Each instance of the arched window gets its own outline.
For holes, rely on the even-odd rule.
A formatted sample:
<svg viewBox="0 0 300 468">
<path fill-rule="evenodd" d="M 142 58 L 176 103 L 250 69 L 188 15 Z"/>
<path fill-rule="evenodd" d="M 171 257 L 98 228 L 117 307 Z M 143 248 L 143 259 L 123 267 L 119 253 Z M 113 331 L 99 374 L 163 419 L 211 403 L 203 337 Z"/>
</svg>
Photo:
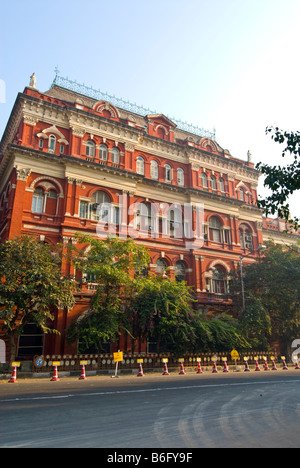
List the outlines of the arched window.
<svg viewBox="0 0 300 468">
<path fill-rule="evenodd" d="M 144 175 L 145 167 L 144 163 L 144 159 L 142 157 L 138 157 L 136 163 L 136 170 L 137 174 L 142 175 Z"/>
<path fill-rule="evenodd" d="M 56 148 L 56 139 L 55 135 L 51 134 L 49 137 L 48 146 L 48 151 L 54 153 Z"/>
<path fill-rule="evenodd" d="M 156 262 L 156 273 L 159 274 L 164 275 L 166 271 L 167 267 L 167 263 L 166 262 L 163 258 L 158 258 Z"/>
<path fill-rule="evenodd" d="M 207 177 L 205 173 L 202 173 L 201 176 L 201 180 L 202 188 L 207 188 L 208 186 Z"/>
<path fill-rule="evenodd" d="M 92 195 L 91 200 L 91 219 L 97 220 L 102 219 L 108 215 L 109 209 L 111 202 L 110 198 L 105 192 L 101 191 L 97 191 Z"/>
<path fill-rule="evenodd" d="M 86 156 L 91 157 L 95 157 L 95 143 L 93 141 L 89 140 L 86 145 Z"/>
<path fill-rule="evenodd" d="M 212 175 L 210 177 L 210 186 L 212 190 L 216 190 L 217 188 L 216 177 Z"/>
<path fill-rule="evenodd" d="M 33 195 L 31 210 L 32 212 L 39 213 L 43 213 L 44 209 L 45 192 L 43 188 L 41 187 L 37 187 L 34 192 Z"/>
<path fill-rule="evenodd" d="M 222 192 L 225 192 L 225 185 L 223 177 L 222 179 L 221 177 L 218 181 L 219 186 L 219 190 Z"/>
<path fill-rule="evenodd" d="M 222 238 L 221 233 L 222 225 L 220 221 L 216 216 L 212 216 L 209 221 L 209 238 L 211 241 L 218 242 L 222 242 Z"/>
<path fill-rule="evenodd" d="M 99 151 L 99 158 L 102 160 L 107 161 L 108 157 L 108 153 L 107 146 L 102 144 L 101 146 L 100 144 Z"/>
<path fill-rule="evenodd" d="M 57 193 L 54 189 L 52 189 L 47 192 L 46 195 L 46 205 L 45 212 L 50 215 L 56 215 L 57 213 L 57 202 L 58 198 Z"/>
<path fill-rule="evenodd" d="M 111 204 L 111 200 L 109 196 L 105 192 L 101 191 L 95 191 L 91 197 L 90 201 L 80 201 L 79 210 L 79 217 L 88 219 L 97 220 L 110 220 L 111 216 L 113 216 L 113 210 L 114 206 Z"/>
<path fill-rule="evenodd" d="M 165 164 L 164 168 L 165 176 L 165 182 L 171 182 L 172 180 L 172 170 L 170 166 L 171 165 Z"/>
<path fill-rule="evenodd" d="M 253 240 L 251 232 L 248 226 L 244 224 L 241 224 L 239 230 L 240 244 L 242 249 L 247 249 L 252 250 L 253 248 Z"/>
<path fill-rule="evenodd" d="M 183 169 L 179 168 L 178 167 L 177 174 L 177 181 L 178 185 L 183 186 L 184 186 L 185 180 L 184 173 Z"/>
<path fill-rule="evenodd" d="M 214 267 L 214 268 L 212 280 L 212 292 L 216 294 L 223 294 L 228 291 L 227 290 L 227 284 L 226 277 L 227 275 L 225 270 L 222 266 L 218 265 Z"/>
<path fill-rule="evenodd" d="M 184 262 L 182 261 L 177 261 L 175 265 L 175 278 L 177 282 L 181 282 L 185 280 L 186 274 L 186 267 Z"/>
<path fill-rule="evenodd" d="M 113 148 L 111 153 L 111 157 L 112 163 L 117 164 L 121 163 L 120 162 L 120 153 L 118 149 L 117 148 Z"/>
<path fill-rule="evenodd" d="M 158 180 L 158 163 L 154 160 L 152 160 L 151 163 L 150 171 L 151 173 L 151 178 L 154 180 Z"/>
<path fill-rule="evenodd" d="M 243 188 L 240 188 L 239 193 L 240 191 L 240 199 L 241 201 L 245 201 L 245 196 Z"/>
</svg>

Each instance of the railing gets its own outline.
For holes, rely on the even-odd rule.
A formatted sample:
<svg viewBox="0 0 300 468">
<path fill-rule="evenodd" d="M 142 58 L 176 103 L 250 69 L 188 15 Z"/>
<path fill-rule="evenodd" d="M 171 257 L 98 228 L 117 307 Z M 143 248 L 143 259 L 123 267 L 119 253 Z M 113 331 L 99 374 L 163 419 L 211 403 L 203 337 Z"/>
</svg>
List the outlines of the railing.
<svg viewBox="0 0 300 468">
<path fill-rule="evenodd" d="M 103 100 L 108 101 L 114 105 L 125 110 L 141 115 L 157 114 L 158 112 L 123 99 L 93 88 L 69 79 L 68 77 L 61 77 L 56 72 L 56 75 L 51 86 L 52 88 L 56 85 L 77 93 L 79 93 L 97 100 Z M 215 140 L 216 136 L 215 130 L 212 132 L 199 127 L 177 119 L 169 117 L 177 126 L 180 129 L 198 136 L 205 137 Z"/>
<path fill-rule="evenodd" d="M 152 353 L 145 354 L 145 353 L 138 354 L 124 353 L 124 360 L 119 363 L 119 369 L 124 370 L 137 369 L 139 365 L 138 366 L 137 359 L 143 359 L 143 369 L 154 370 L 162 370 L 164 366 L 163 359 L 168 358 L 168 368 L 180 368 L 180 359 L 184 359 L 184 368 L 197 368 L 198 362 L 198 358 L 201 358 L 201 365 L 203 368 L 212 366 L 215 359 L 218 366 L 223 366 L 223 358 L 227 358 L 228 365 L 232 365 L 236 364 L 240 365 L 244 365 L 244 357 L 248 357 L 248 364 L 255 364 L 255 357 L 257 357 L 262 364 L 264 356 L 270 362 L 270 358 L 275 354 L 272 352 L 258 351 L 252 351 L 240 354 L 238 362 L 236 362 L 232 359 L 230 353 L 202 353 L 184 354 L 180 356 L 176 356 L 171 353 L 156 354 Z M 35 366 L 36 358 L 33 362 L 33 370 L 36 372 L 50 372 L 53 368 L 53 362 L 60 362 L 59 371 L 79 371 L 81 367 L 80 361 L 84 361 L 88 362 L 85 366 L 86 370 L 103 371 L 108 371 L 116 369 L 113 354 L 105 354 L 60 355 L 43 356 L 43 365 Z"/>
</svg>

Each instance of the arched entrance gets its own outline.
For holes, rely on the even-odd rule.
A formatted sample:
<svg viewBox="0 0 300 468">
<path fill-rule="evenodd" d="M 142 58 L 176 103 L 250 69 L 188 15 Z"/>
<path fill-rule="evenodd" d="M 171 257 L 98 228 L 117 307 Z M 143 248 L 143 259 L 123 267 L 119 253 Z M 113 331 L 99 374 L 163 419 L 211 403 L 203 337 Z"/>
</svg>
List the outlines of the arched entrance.
<svg viewBox="0 0 300 468">
<path fill-rule="evenodd" d="M 29 323 L 24 326 L 23 332 L 19 339 L 17 356 L 21 358 L 31 358 L 37 355 L 43 355 L 44 335 L 43 331 L 34 323 Z"/>
</svg>

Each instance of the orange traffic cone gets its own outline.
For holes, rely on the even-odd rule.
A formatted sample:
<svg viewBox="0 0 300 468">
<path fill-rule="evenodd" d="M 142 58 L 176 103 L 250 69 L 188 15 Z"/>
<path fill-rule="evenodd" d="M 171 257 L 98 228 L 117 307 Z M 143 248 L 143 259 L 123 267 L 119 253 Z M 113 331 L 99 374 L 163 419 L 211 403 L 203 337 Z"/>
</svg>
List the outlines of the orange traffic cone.
<svg viewBox="0 0 300 468">
<path fill-rule="evenodd" d="M 184 366 L 183 368 L 183 363 L 181 360 L 180 370 L 179 375 L 185 375 Z"/>
<path fill-rule="evenodd" d="M 288 370 L 288 367 L 285 360 L 283 360 L 283 366 L 282 370 Z"/>
<path fill-rule="evenodd" d="M 86 379 L 85 370 L 85 366 L 86 365 L 82 364 L 81 371 L 81 377 L 80 375 L 79 380 L 84 380 Z"/>
<path fill-rule="evenodd" d="M 137 375 L 139 377 L 143 377 L 144 376 L 142 367 L 142 363 L 139 363 L 139 371 Z"/>
<path fill-rule="evenodd" d="M 272 360 L 272 370 L 278 371 L 277 370 L 277 366 L 276 368 L 275 360 Z"/>
<path fill-rule="evenodd" d="M 16 370 L 16 366 L 13 367 L 13 372 L 11 378 L 8 382 L 11 383 L 16 383 L 17 381 L 16 376 L 17 372 Z"/>
<path fill-rule="evenodd" d="M 255 371 L 261 371 L 260 367 L 259 366 L 257 359 L 256 362 L 255 360 L 256 366 Z"/>
<path fill-rule="evenodd" d="M 267 360 L 265 360 L 264 370 L 267 371 L 269 371 L 270 370 L 268 366 Z"/>
<path fill-rule="evenodd" d="M 213 369 L 212 373 L 218 373 L 217 366 L 216 365 L 216 361 L 213 361 Z"/>
<path fill-rule="evenodd" d="M 59 381 L 57 367 L 57 365 L 54 366 L 54 371 L 52 379 L 49 381 Z"/>
<path fill-rule="evenodd" d="M 248 362 L 249 361 L 245 360 L 245 367 L 244 372 L 250 372 L 249 365 L 248 367 Z"/>
<path fill-rule="evenodd" d="M 202 362 L 198 361 L 198 367 L 197 374 L 202 374 L 203 372 L 201 367 L 201 363 Z"/>
<path fill-rule="evenodd" d="M 169 375 L 166 361 L 164 364 L 164 370 L 162 375 Z"/>
<path fill-rule="evenodd" d="M 229 370 L 227 364 L 227 360 L 224 360 L 224 364 L 223 373 L 229 373 Z"/>
</svg>

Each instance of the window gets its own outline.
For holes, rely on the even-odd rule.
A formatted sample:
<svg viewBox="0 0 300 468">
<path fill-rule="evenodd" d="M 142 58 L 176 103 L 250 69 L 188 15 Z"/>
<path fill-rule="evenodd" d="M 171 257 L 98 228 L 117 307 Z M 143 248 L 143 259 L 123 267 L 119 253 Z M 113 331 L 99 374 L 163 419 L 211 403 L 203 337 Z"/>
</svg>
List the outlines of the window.
<svg viewBox="0 0 300 468">
<path fill-rule="evenodd" d="M 253 242 L 252 235 L 248 226 L 242 224 L 239 229 L 240 244 L 242 249 L 247 249 L 252 250 L 253 248 Z"/>
<path fill-rule="evenodd" d="M 211 175 L 210 178 L 210 186 L 212 190 L 216 190 L 217 189 L 217 185 L 215 176 Z"/>
<path fill-rule="evenodd" d="M 117 148 L 113 148 L 111 153 L 111 157 L 112 163 L 117 164 L 121 163 L 120 162 L 120 153 L 118 149 Z"/>
<path fill-rule="evenodd" d="M 147 203 L 140 203 L 138 206 L 138 210 L 136 216 L 136 228 L 137 230 L 146 231 L 152 230 L 152 220 L 151 205 Z"/>
<path fill-rule="evenodd" d="M 181 282 L 185 280 L 186 273 L 186 269 L 185 265 L 183 261 L 177 261 L 175 265 L 175 278 L 177 282 Z"/>
<path fill-rule="evenodd" d="M 94 142 L 90 141 L 88 141 L 86 147 L 86 156 L 93 158 L 95 157 L 95 146 Z"/>
<path fill-rule="evenodd" d="M 183 227 L 183 219 L 182 212 L 180 207 L 176 207 L 169 209 L 169 210 L 167 214 L 167 226 L 163 228 L 163 233 L 165 233 L 171 237 L 172 238 L 182 239 L 183 235 L 184 228 Z"/>
<path fill-rule="evenodd" d="M 221 230 L 222 226 L 221 223 L 217 217 L 214 216 L 210 218 L 209 223 L 209 237 L 211 241 L 218 242 L 222 242 L 221 237 Z"/>
<path fill-rule="evenodd" d="M 101 221 L 105 223 L 110 223 L 119 224 L 119 207 L 112 204 L 109 196 L 105 192 L 101 191 L 97 191 L 91 197 L 90 201 L 85 201 L 81 200 L 79 206 L 79 217 L 82 218 L 94 220 Z"/>
<path fill-rule="evenodd" d="M 156 273 L 159 274 L 164 275 L 165 273 L 167 268 L 167 264 L 165 260 L 161 258 L 159 258 L 156 262 Z"/>
<path fill-rule="evenodd" d="M 51 189 L 48 193 L 48 198 L 57 199 L 57 194 L 55 190 Z"/>
<path fill-rule="evenodd" d="M 241 201 L 245 201 L 245 198 L 244 191 L 241 187 L 240 192 L 240 199 Z"/>
<path fill-rule="evenodd" d="M 42 138 L 40 139 L 39 140 L 39 148 L 42 149 L 43 149 L 44 145 L 44 142 Z"/>
<path fill-rule="evenodd" d="M 154 180 L 158 180 L 158 163 L 154 160 L 152 160 L 151 163 L 151 169 L 150 167 L 151 174 L 151 178 Z"/>
<path fill-rule="evenodd" d="M 111 201 L 110 198 L 105 192 L 101 191 L 97 191 L 92 195 L 91 200 L 91 219 L 96 220 L 102 219 L 106 217 L 108 214 Z"/>
<path fill-rule="evenodd" d="M 60 154 L 63 154 L 64 152 L 64 144 L 61 144 L 60 147 Z"/>
<path fill-rule="evenodd" d="M 136 170 L 137 174 L 142 175 L 144 175 L 144 159 L 142 157 L 138 157 L 136 163 Z"/>
<path fill-rule="evenodd" d="M 212 292 L 216 294 L 223 294 L 225 293 L 227 288 L 226 281 L 225 276 L 226 278 L 226 273 L 222 267 L 218 265 L 217 265 L 214 269 L 212 280 Z"/>
<path fill-rule="evenodd" d="M 225 186 L 224 179 L 222 178 L 220 178 L 218 182 L 219 186 L 219 190 L 222 192 L 225 192 Z"/>
<path fill-rule="evenodd" d="M 204 173 L 202 173 L 201 176 L 201 183 L 203 188 L 207 188 L 208 187 L 207 178 L 206 174 Z"/>
<path fill-rule="evenodd" d="M 170 166 L 171 165 L 166 164 L 164 167 L 165 173 L 165 182 L 171 182 L 172 180 L 172 170 Z"/>
<path fill-rule="evenodd" d="M 177 181 L 178 185 L 183 186 L 184 186 L 184 181 L 185 183 L 184 177 L 184 173 L 183 169 L 179 168 L 177 171 Z"/>
<path fill-rule="evenodd" d="M 88 202 L 80 201 L 79 212 L 79 216 L 80 218 L 84 218 L 88 219 L 89 217 L 89 204 Z"/>
<path fill-rule="evenodd" d="M 102 160 L 107 161 L 108 157 L 108 151 L 106 145 L 100 145 L 99 150 L 99 158 Z"/>
<path fill-rule="evenodd" d="M 48 151 L 53 153 L 55 152 L 56 144 L 56 137 L 54 135 L 50 135 L 49 138 L 48 147 Z"/>
<path fill-rule="evenodd" d="M 44 208 L 44 204 L 45 194 L 44 189 L 40 187 L 37 187 L 34 192 L 33 196 L 32 203 L 31 211 L 37 213 L 43 213 Z"/>
<path fill-rule="evenodd" d="M 53 189 L 49 190 L 45 195 L 45 212 L 48 214 L 53 216 L 57 214 L 58 205 L 57 204 L 58 199 L 57 192 Z"/>
</svg>

